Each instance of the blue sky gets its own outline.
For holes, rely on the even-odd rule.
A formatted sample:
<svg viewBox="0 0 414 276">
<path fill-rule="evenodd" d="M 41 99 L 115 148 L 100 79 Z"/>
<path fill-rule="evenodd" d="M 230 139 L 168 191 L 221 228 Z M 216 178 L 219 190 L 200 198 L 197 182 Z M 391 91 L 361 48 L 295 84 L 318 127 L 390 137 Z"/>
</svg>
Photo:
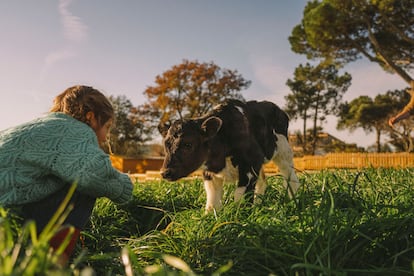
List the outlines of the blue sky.
<svg viewBox="0 0 414 276">
<path fill-rule="evenodd" d="M 144 103 L 143 91 L 154 83 L 155 77 L 186 59 L 202 62 L 213 62 L 222 68 L 237 70 L 244 78 L 252 81 L 250 88 L 242 92 L 245 99 L 270 100 L 283 107 L 285 103 L 284 97 L 290 92 L 285 80 L 293 77 L 294 68 L 308 60 L 292 52 L 288 40 L 292 28 L 300 22 L 307 0 L 125 0 L 121 1 L 105 0 L 62 0 L 58 1 L 2 0 L 0 4 L 0 81 L 1 85 L 0 100 L 0 130 L 30 120 L 47 112 L 51 105 L 54 97 L 68 87 L 77 84 L 91 85 L 108 95 L 125 95 L 135 106 Z M 344 67 L 353 77 L 352 86 L 345 95 L 346 101 L 362 95 L 374 96 L 390 89 L 401 89 L 407 86 L 398 76 L 385 73 L 376 65 L 363 60 Z M 324 129 L 342 140 L 364 146 L 374 143 L 375 134 L 367 135 L 360 130 L 353 133 L 335 130 L 336 118 L 329 117 Z M 301 129 L 302 121 L 291 122 L 291 130 Z"/>
</svg>

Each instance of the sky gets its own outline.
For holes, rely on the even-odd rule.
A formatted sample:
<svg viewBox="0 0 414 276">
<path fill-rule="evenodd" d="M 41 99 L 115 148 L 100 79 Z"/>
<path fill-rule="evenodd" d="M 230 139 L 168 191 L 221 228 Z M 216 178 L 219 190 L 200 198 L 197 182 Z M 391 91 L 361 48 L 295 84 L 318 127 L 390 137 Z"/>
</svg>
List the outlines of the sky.
<svg viewBox="0 0 414 276">
<path fill-rule="evenodd" d="M 307 62 L 306 57 L 292 52 L 288 39 L 294 26 L 300 23 L 307 0 L 128 0 L 45 0 L 41 1 L 21 0 L 1 0 L 0 8 L 0 130 L 26 122 L 47 113 L 55 96 L 71 86 L 79 84 L 92 86 L 108 96 L 124 95 L 136 106 L 146 102 L 143 92 L 149 86 L 155 85 L 155 78 L 185 60 L 214 63 L 224 69 L 235 70 L 252 83 L 249 88 L 241 92 L 246 100 L 270 100 L 283 108 L 286 103 L 284 97 L 290 93 L 285 81 L 292 78 L 296 67 Z M 344 70 L 352 75 L 352 84 L 343 99 L 349 101 L 362 95 L 374 97 L 389 90 L 406 88 L 407 84 L 397 75 L 386 73 L 377 65 L 363 59 L 345 66 Z M 367 134 L 359 130 L 353 132 L 336 130 L 337 118 L 330 116 L 323 126 L 325 131 L 346 142 L 365 147 L 375 143 L 375 133 Z M 302 121 L 291 121 L 290 131 L 301 130 Z"/>
</svg>

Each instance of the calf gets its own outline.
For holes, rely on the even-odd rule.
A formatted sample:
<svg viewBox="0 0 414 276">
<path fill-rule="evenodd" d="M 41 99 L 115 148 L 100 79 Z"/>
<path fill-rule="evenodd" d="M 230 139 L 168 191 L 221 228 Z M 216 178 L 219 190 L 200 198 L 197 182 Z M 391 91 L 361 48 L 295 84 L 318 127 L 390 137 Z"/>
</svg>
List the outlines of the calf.
<svg viewBox="0 0 414 276">
<path fill-rule="evenodd" d="M 186 176 L 198 169 L 203 165 L 204 169 L 203 176 L 207 199 L 206 211 L 217 210 L 221 208 L 221 199 L 223 192 L 223 172 L 231 167 L 238 172 L 238 185 L 234 197 L 237 201 L 247 192 L 254 192 L 258 194 L 263 194 L 266 187 L 262 168 L 264 163 L 273 160 L 283 176 L 290 195 L 294 194 L 300 185 L 293 167 L 293 154 L 287 140 L 289 117 L 275 104 L 265 101 L 260 102 L 254 101 L 243 102 L 236 100 L 229 100 L 215 108 L 209 113 L 201 117 L 175 121 L 169 126 L 160 123 L 158 128 L 163 137 L 165 153 L 166 154 L 161 172 L 162 177 L 170 181 L 174 181 Z"/>
</svg>

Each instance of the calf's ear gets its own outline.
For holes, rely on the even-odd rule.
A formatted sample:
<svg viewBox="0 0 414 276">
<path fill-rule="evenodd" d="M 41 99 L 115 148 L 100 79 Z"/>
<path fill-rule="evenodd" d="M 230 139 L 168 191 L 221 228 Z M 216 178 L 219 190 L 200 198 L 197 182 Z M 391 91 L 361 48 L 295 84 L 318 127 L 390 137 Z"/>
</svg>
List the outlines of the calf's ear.
<svg viewBox="0 0 414 276">
<path fill-rule="evenodd" d="M 209 138 L 210 138 L 217 134 L 217 133 L 220 129 L 222 125 L 222 121 L 220 118 L 213 116 L 206 119 L 202 122 L 201 129 L 205 135 Z"/>
<path fill-rule="evenodd" d="M 158 129 L 160 133 L 163 136 L 161 137 L 165 137 L 167 133 L 170 126 L 170 125 L 171 124 L 167 123 L 160 122 L 158 126 Z"/>
</svg>

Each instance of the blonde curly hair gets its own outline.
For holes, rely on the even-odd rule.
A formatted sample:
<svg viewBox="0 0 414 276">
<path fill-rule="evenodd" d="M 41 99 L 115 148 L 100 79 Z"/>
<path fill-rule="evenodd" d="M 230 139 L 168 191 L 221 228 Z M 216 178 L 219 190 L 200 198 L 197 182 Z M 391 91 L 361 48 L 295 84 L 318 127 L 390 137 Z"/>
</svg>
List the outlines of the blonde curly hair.
<svg viewBox="0 0 414 276">
<path fill-rule="evenodd" d="M 82 122 L 89 124 L 86 115 L 89 111 L 93 112 L 100 127 L 101 127 L 110 119 L 114 119 L 114 110 L 112 105 L 105 95 L 92 87 L 82 85 L 78 85 L 66 89 L 64 92 L 55 97 L 52 107 L 51 106 L 50 112 L 61 112 L 69 115 Z"/>
</svg>

